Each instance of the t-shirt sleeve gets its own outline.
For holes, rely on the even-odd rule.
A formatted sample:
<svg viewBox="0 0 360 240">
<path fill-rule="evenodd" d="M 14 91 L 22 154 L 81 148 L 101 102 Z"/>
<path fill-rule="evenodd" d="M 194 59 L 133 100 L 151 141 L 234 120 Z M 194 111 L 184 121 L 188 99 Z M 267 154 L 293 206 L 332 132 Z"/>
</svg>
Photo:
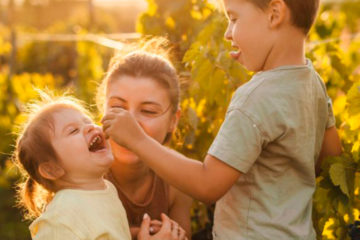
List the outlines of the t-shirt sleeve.
<svg viewBox="0 0 360 240">
<path fill-rule="evenodd" d="M 335 126 L 335 122 L 336 123 L 333 111 L 332 101 L 330 97 L 327 96 L 327 102 L 328 112 L 328 116 L 326 126 L 326 128 L 329 128 Z"/>
<path fill-rule="evenodd" d="M 232 109 L 234 110 L 229 110 L 221 127 L 215 139 L 208 152 L 208 153 L 243 173 L 246 173 L 254 163 L 260 154 L 262 149 L 263 139 L 259 126 L 250 116 L 239 109 Z"/>
<path fill-rule="evenodd" d="M 35 240 L 62 240 L 64 239 L 79 240 L 81 239 L 72 229 L 67 226 L 63 224 L 58 223 L 45 220 L 41 220 L 43 221 L 38 221 L 33 227 L 32 225 L 31 231 L 32 239 Z"/>
</svg>

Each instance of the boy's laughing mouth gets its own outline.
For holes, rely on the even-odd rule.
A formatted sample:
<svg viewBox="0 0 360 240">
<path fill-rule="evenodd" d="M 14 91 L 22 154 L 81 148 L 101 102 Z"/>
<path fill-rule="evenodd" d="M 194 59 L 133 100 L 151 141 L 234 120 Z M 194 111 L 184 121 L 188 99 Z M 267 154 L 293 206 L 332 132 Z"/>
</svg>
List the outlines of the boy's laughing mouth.
<svg viewBox="0 0 360 240">
<path fill-rule="evenodd" d="M 232 47 L 232 48 L 236 50 L 234 50 L 230 52 L 230 55 L 233 59 L 238 60 L 242 52 L 237 46 L 233 44 Z"/>
</svg>

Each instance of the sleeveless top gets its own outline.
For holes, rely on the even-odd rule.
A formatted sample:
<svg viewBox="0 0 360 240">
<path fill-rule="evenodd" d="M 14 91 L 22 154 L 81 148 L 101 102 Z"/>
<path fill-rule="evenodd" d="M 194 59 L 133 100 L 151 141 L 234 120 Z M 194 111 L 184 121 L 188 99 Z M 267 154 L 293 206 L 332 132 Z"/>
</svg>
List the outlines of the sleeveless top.
<svg viewBox="0 0 360 240">
<path fill-rule="evenodd" d="M 143 219 L 143 215 L 146 213 L 153 219 L 161 220 L 161 213 L 169 214 L 169 185 L 154 173 L 154 176 L 148 200 L 147 198 L 144 203 L 137 203 L 128 198 L 125 193 L 121 190 L 119 185 L 113 175 L 111 171 L 104 177 L 113 183 L 117 190 L 120 199 L 126 211 L 127 217 L 130 227 L 139 227 Z"/>
</svg>

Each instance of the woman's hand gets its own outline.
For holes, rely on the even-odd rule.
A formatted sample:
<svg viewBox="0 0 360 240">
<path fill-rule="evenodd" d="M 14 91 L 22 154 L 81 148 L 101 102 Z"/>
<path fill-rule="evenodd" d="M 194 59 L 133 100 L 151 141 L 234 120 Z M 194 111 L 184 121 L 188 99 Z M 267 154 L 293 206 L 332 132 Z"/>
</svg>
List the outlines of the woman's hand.
<svg viewBox="0 0 360 240">
<path fill-rule="evenodd" d="M 184 230 L 175 222 L 171 220 L 164 214 L 161 215 L 162 221 L 162 222 L 158 221 L 151 221 L 151 220 L 149 216 L 145 213 L 143 221 L 141 225 L 139 234 L 138 235 L 138 240 L 187 240 L 186 234 Z M 155 234 L 151 236 L 150 233 L 150 228 L 151 222 L 152 222 L 152 227 L 156 227 L 156 228 L 160 227 L 159 231 Z"/>
<path fill-rule="evenodd" d="M 162 226 L 162 222 L 158 220 L 151 220 L 150 224 L 150 228 L 149 231 L 151 235 L 153 235 L 160 231 L 160 230 Z"/>
<path fill-rule="evenodd" d="M 129 149 L 139 143 L 142 139 L 146 137 L 146 135 L 143 130 L 132 115 L 127 111 L 123 109 L 117 108 L 112 108 L 104 116 L 101 121 L 103 125 L 103 131 L 108 139 L 109 137 L 118 144 L 123 146 Z"/>
<path fill-rule="evenodd" d="M 153 235 L 159 232 L 162 226 L 162 222 L 158 220 L 151 220 L 150 225 L 150 234 Z M 178 225 L 179 233 L 179 235 L 185 234 L 186 236 L 186 231 L 176 222 L 175 221 L 170 219 L 172 226 L 174 226 Z"/>
</svg>

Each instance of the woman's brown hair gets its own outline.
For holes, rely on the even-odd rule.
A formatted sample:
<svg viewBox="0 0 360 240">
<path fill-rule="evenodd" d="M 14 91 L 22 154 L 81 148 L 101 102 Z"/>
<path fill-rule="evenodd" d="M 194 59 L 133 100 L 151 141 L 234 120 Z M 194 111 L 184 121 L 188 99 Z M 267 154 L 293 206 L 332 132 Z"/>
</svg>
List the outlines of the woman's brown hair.
<svg viewBox="0 0 360 240">
<path fill-rule="evenodd" d="M 153 38 L 149 40 L 144 40 L 134 45 L 127 46 L 123 53 L 120 53 L 116 55 L 111 59 L 107 73 L 101 84 L 98 88 L 96 101 L 99 111 L 103 111 L 104 107 L 106 92 L 111 82 L 123 76 L 140 77 L 144 77 L 149 78 L 157 82 L 166 89 L 168 90 L 172 107 L 173 113 L 175 113 L 179 107 L 180 95 L 180 90 L 178 76 L 175 68 L 170 61 L 170 51 L 165 49 L 168 45 L 168 41 L 163 38 Z M 138 50 L 132 50 L 134 49 L 140 49 Z"/>
<path fill-rule="evenodd" d="M 48 204 L 56 190 L 54 183 L 50 180 L 43 178 L 39 172 L 39 168 L 40 164 L 53 161 L 57 161 L 58 157 L 56 152 L 51 142 L 53 131 L 54 133 L 54 123 L 53 114 L 63 109 L 75 109 L 89 115 L 89 112 L 83 107 L 81 102 L 74 98 L 65 95 L 57 97 L 38 91 L 42 99 L 27 105 L 25 112 L 27 120 L 20 128 L 13 157 L 15 162 L 23 176 L 23 181 L 17 185 L 17 192 L 18 206 L 24 209 L 24 215 L 25 219 L 32 219 L 39 216 L 43 211 L 44 207 Z"/>
</svg>

